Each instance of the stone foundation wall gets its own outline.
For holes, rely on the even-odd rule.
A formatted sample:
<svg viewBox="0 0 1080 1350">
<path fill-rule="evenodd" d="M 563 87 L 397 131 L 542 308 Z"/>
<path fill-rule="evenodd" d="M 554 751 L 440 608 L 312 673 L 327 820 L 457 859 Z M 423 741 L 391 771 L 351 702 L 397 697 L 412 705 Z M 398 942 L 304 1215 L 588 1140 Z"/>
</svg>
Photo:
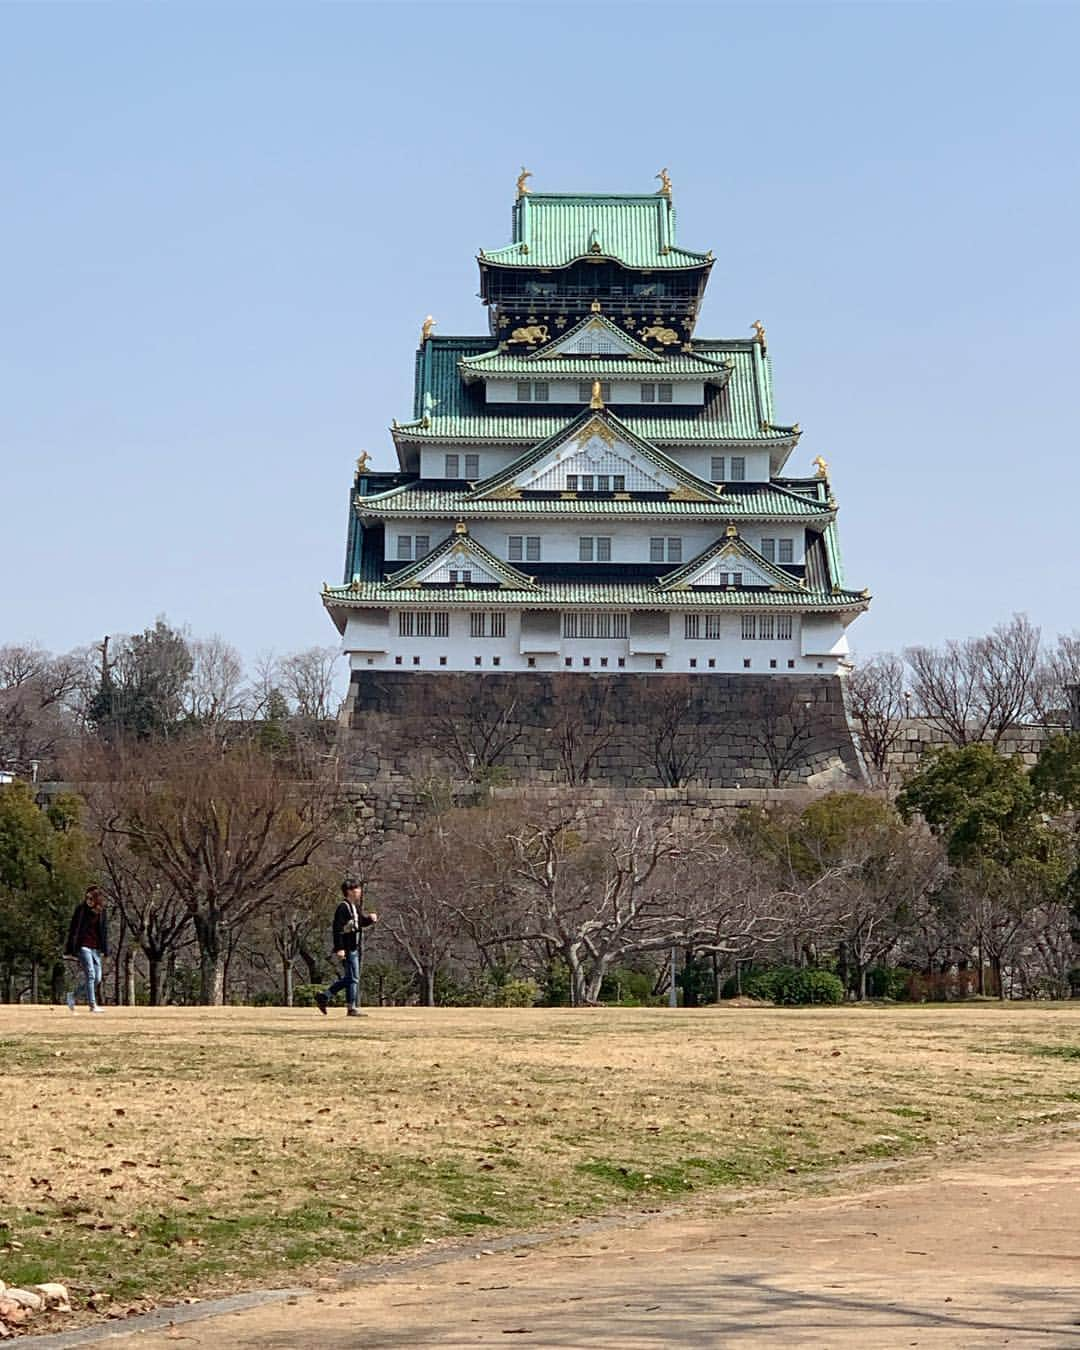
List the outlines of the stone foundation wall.
<svg viewBox="0 0 1080 1350">
<path fill-rule="evenodd" d="M 863 767 L 848 725 L 840 678 L 826 675 L 594 676 L 576 673 L 426 673 L 354 671 L 343 719 L 341 747 L 347 779 L 371 783 L 475 778 L 496 783 L 586 783 L 615 788 L 669 788 L 689 784 L 710 788 L 771 788 L 777 786 L 854 787 L 864 782 Z"/>
<path fill-rule="evenodd" d="M 904 719 L 899 738 L 890 752 L 887 768 L 889 784 L 899 786 L 912 773 L 927 750 L 952 743 L 949 738 L 940 728 L 920 719 Z M 1061 731 L 1060 727 L 1028 725 L 1007 729 L 998 747 L 1000 753 L 1007 756 L 1019 754 L 1029 768 L 1035 763 L 1041 748 L 1047 739 Z"/>
</svg>

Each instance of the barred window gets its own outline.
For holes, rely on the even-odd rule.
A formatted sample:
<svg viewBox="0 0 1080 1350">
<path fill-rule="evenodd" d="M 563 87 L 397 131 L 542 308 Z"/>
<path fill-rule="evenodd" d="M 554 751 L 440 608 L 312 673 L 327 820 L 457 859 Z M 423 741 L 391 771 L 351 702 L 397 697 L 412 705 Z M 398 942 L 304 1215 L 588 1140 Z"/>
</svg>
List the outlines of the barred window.
<svg viewBox="0 0 1080 1350">
<path fill-rule="evenodd" d="M 470 637 L 475 638 L 502 638 L 506 636 L 506 616 L 504 612 L 471 612 L 470 617 Z"/>
<path fill-rule="evenodd" d="M 790 538 L 783 538 L 778 541 L 779 546 L 778 557 L 779 564 L 789 564 L 793 563 L 793 540 Z"/>
<path fill-rule="evenodd" d="M 533 383 L 533 397 L 534 401 L 549 401 L 549 383 L 546 381 L 538 381 Z"/>
<path fill-rule="evenodd" d="M 625 483 L 625 475 L 613 475 L 612 482 L 612 490 L 616 492 L 623 492 L 626 490 Z"/>
<path fill-rule="evenodd" d="M 707 615 L 705 618 L 705 637 L 709 640 L 718 640 L 723 636 L 722 629 L 723 617 L 720 615 Z"/>
<path fill-rule="evenodd" d="M 662 382 L 657 385 L 657 401 L 661 403 L 672 403 L 673 387 L 671 383 L 667 382 Z"/>
<path fill-rule="evenodd" d="M 571 612 L 563 614 L 563 638 L 568 639 L 583 639 L 626 638 L 628 634 L 628 615 L 624 613 L 600 612 Z"/>
<path fill-rule="evenodd" d="M 719 574 L 719 583 L 721 587 L 742 587 L 743 575 L 741 572 L 731 572 L 721 571 Z"/>
<path fill-rule="evenodd" d="M 695 640 L 700 639 L 701 633 L 701 616 L 696 614 L 688 614 L 684 616 L 684 635 L 687 640 Z"/>
<path fill-rule="evenodd" d="M 711 479 L 713 483 L 720 483 L 724 481 L 726 477 L 725 468 L 725 456 L 711 456 Z"/>
<path fill-rule="evenodd" d="M 776 562 L 776 538 L 762 538 L 760 550 L 762 555 L 767 561 Z"/>
<path fill-rule="evenodd" d="M 757 636 L 759 640 L 773 640 L 775 635 L 775 620 L 774 616 L 770 614 L 757 616 Z"/>
<path fill-rule="evenodd" d="M 743 640 L 753 640 L 757 637 L 756 620 L 756 616 L 752 614 L 743 614 L 741 621 L 741 634 Z"/>
<path fill-rule="evenodd" d="M 790 615 L 785 616 L 781 615 L 776 617 L 776 638 L 779 640 L 790 640 L 793 635 L 793 621 Z"/>
<path fill-rule="evenodd" d="M 730 477 L 732 481 L 745 481 L 746 460 L 744 456 L 732 456 L 730 463 Z"/>
<path fill-rule="evenodd" d="M 532 401 L 532 381 L 518 381 L 516 386 L 517 392 L 517 401 Z"/>
<path fill-rule="evenodd" d="M 650 562 L 659 562 L 682 563 L 682 537 L 652 537 L 650 541 Z"/>
<path fill-rule="evenodd" d="M 449 580 L 451 584 L 458 584 L 467 585 L 471 583 L 471 569 L 462 570 L 454 569 L 449 569 Z"/>
<path fill-rule="evenodd" d="M 399 637 L 449 637 L 449 612 L 416 611 L 416 612 L 399 612 Z"/>
<path fill-rule="evenodd" d="M 652 382 L 641 383 L 640 390 L 640 398 L 642 403 L 651 403 L 656 401 L 656 384 Z"/>
<path fill-rule="evenodd" d="M 465 463 L 464 475 L 466 479 L 472 480 L 479 477 L 479 455 L 475 454 L 465 454 Z"/>
<path fill-rule="evenodd" d="M 593 387 L 593 381 L 578 381 L 578 401 L 591 402 Z M 611 383 L 607 381 L 601 381 L 600 394 L 602 401 L 606 403 L 611 401 Z"/>
<path fill-rule="evenodd" d="M 460 476 L 459 472 L 460 458 L 458 454 L 448 454 L 445 455 L 445 466 L 444 473 L 446 478 L 451 479 L 456 479 Z"/>
</svg>

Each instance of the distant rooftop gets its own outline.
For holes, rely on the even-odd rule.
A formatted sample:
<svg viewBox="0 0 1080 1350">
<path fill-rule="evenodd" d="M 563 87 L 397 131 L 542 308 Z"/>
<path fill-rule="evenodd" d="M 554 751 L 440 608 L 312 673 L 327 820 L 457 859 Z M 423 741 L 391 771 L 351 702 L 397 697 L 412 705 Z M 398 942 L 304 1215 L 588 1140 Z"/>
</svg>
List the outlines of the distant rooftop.
<svg viewBox="0 0 1080 1350">
<path fill-rule="evenodd" d="M 664 191 L 640 195 L 532 193 L 524 190 L 513 207 L 513 243 L 502 248 L 480 251 L 480 262 L 504 267 L 563 268 L 583 258 L 611 259 L 631 268 L 662 270 L 700 268 L 712 263 L 712 253 L 695 252 L 679 247 L 675 241 L 675 211 L 670 195 Z"/>
</svg>

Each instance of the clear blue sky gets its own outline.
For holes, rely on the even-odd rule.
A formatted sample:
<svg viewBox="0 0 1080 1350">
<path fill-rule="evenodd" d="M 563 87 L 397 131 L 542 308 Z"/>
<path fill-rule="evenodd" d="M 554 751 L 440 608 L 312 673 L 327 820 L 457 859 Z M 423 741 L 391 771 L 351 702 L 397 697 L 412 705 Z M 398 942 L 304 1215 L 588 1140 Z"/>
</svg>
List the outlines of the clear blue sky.
<svg viewBox="0 0 1080 1350">
<path fill-rule="evenodd" d="M 535 190 L 651 191 L 660 166 L 671 168 L 682 241 L 717 253 L 701 335 L 746 335 L 754 318 L 767 323 L 781 418 L 806 429 L 790 469 L 805 472 L 818 452 L 831 462 L 850 584 L 872 588 L 875 606 L 851 631 L 860 653 L 977 632 L 1022 609 L 1051 633 L 1080 626 L 1076 404 L 1080 11 L 1072 7 L 683 5 L 50 4 L 0 5 L 0 145 L 3 163 L 0 414 L 3 569 L 0 641 L 35 639 L 56 651 L 150 624 L 159 612 L 198 635 L 221 632 L 247 655 L 336 641 L 317 590 L 341 574 L 349 480 L 359 450 L 391 467 L 390 418 L 409 416 L 414 346 L 423 315 L 435 314 L 440 332 L 485 332 L 474 253 L 507 241 L 515 175 L 527 163 Z"/>
</svg>

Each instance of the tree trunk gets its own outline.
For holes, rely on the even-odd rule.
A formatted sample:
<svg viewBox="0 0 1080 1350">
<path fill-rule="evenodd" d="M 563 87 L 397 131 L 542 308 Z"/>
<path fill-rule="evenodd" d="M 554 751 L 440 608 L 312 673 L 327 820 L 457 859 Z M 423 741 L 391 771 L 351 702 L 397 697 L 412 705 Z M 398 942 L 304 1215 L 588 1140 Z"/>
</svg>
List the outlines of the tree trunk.
<svg viewBox="0 0 1080 1350">
<path fill-rule="evenodd" d="M 134 948 L 129 947 L 124 956 L 124 1003 L 128 1006 L 134 1006 L 136 1001 L 135 992 L 135 968 L 136 954 Z"/>
<path fill-rule="evenodd" d="M 155 1007 L 161 1006 L 162 998 L 162 960 L 159 953 L 148 951 L 147 956 L 149 976 L 149 1000 L 150 1006 Z"/>
<path fill-rule="evenodd" d="M 435 982 L 436 972 L 434 966 L 426 966 L 422 972 L 422 978 L 424 993 L 425 1006 L 430 1007 L 435 1007 Z"/>
<path fill-rule="evenodd" d="M 291 1008 L 293 1004 L 293 959 L 282 954 L 283 995 L 284 1005 Z"/>
<path fill-rule="evenodd" d="M 35 959 L 31 964 L 30 1002 L 37 1005 L 39 998 L 39 968 L 38 963 Z"/>
<path fill-rule="evenodd" d="M 215 911 L 211 910 L 206 912 L 198 912 L 193 915 L 194 925 L 200 958 L 200 973 L 201 977 L 200 1002 L 205 1006 L 222 1006 L 224 1002 L 225 980 L 225 954 L 221 924 Z"/>
</svg>

